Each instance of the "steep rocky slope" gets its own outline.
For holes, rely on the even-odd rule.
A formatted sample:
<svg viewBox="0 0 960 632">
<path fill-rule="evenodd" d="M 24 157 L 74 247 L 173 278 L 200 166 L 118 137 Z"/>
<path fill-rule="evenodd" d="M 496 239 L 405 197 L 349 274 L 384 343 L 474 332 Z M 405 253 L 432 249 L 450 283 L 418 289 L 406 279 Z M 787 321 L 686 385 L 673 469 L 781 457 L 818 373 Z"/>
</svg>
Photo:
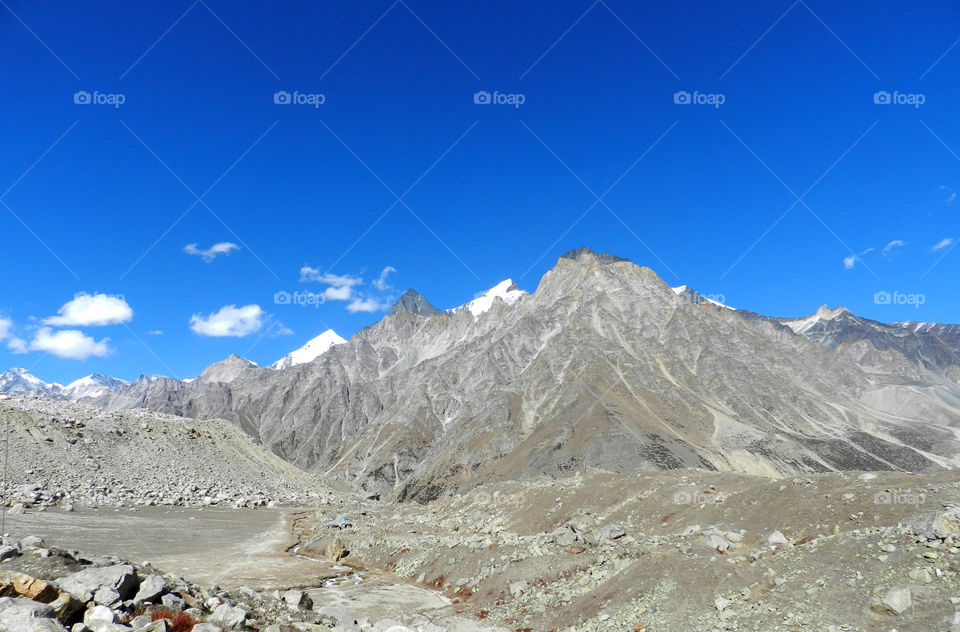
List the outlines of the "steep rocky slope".
<svg viewBox="0 0 960 632">
<path fill-rule="evenodd" d="M 833 346 L 811 334 L 815 327 L 799 333 L 781 320 L 729 309 L 676 293 L 651 271 L 621 259 L 583 249 L 564 255 L 533 292 L 511 307 L 499 299 L 484 313 L 435 314 L 411 293 L 389 316 L 309 363 L 280 371 L 240 366 L 226 382 L 206 375 L 188 384 L 171 380 L 140 381 L 95 400 L 110 409 L 142 407 L 189 417 L 230 419 L 276 453 L 296 465 L 371 491 L 402 499 L 431 500 L 447 490 L 472 488 L 477 483 L 539 475 L 561 475 L 587 468 L 624 472 L 691 467 L 770 475 L 849 469 L 932 470 L 960 465 L 960 380 L 955 356 L 939 346 L 935 362 L 924 362 L 911 345 L 885 344 L 872 337 L 848 337 Z"/>
</svg>

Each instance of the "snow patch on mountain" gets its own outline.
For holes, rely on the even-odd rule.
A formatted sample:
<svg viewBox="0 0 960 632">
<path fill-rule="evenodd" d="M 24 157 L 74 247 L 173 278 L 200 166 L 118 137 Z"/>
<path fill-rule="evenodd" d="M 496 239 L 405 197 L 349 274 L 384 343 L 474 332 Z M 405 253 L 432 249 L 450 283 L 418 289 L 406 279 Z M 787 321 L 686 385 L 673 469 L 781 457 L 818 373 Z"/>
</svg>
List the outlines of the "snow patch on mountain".
<svg viewBox="0 0 960 632">
<path fill-rule="evenodd" d="M 316 337 L 312 339 L 300 348 L 288 354 L 271 365 L 274 370 L 281 370 L 294 366 L 307 363 L 312 361 L 327 351 L 333 346 L 347 342 L 347 341 L 330 328 Z"/>
<path fill-rule="evenodd" d="M 456 314 L 464 311 L 468 311 L 476 317 L 490 309 L 497 298 L 501 299 L 509 306 L 514 306 L 529 293 L 519 288 L 511 279 L 507 279 L 483 293 L 473 300 L 463 305 L 447 310 L 451 314 Z"/>
<path fill-rule="evenodd" d="M 841 307 L 831 310 L 827 305 L 823 305 L 812 315 L 805 318 L 793 320 L 783 321 L 783 324 L 791 328 L 797 334 L 803 334 L 823 321 L 832 320 L 848 310 Z"/>
<path fill-rule="evenodd" d="M 76 400 L 85 397 L 97 397 L 114 390 L 127 383 L 126 381 L 113 377 L 100 374 L 91 374 L 72 382 L 62 389 L 61 394 L 69 399 Z"/>
<path fill-rule="evenodd" d="M 59 392 L 63 385 L 56 383 L 47 384 L 33 375 L 23 368 L 12 368 L 0 375 L 0 392 L 7 393 L 24 393 L 36 391 L 45 395 L 55 392 Z"/>
</svg>

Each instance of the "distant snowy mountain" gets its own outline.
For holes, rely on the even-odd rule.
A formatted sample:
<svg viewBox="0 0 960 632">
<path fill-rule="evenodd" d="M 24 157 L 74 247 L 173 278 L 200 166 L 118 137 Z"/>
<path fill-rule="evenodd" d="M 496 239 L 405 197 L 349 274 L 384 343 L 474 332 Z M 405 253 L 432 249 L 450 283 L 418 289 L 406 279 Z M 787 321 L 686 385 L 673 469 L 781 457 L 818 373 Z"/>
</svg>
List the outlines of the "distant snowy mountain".
<svg viewBox="0 0 960 632">
<path fill-rule="evenodd" d="M 68 399 L 76 400 L 86 397 L 97 397 L 114 390 L 126 384 L 126 381 L 113 377 L 100 374 L 92 374 L 74 381 L 69 384 L 60 391 L 60 394 Z"/>
<path fill-rule="evenodd" d="M 126 384 L 124 380 L 100 374 L 92 374 L 74 381 L 65 387 L 58 383 L 46 383 L 29 373 L 25 368 L 12 368 L 0 375 L 0 393 L 13 394 L 31 394 L 58 399 L 78 400 L 85 397 L 100 397 Z"/>
<path fill-rule="evenodd" d="M 475 317 L 489 310 L 493 305 L 495 300 L 499 298 L 505 302 L 508 306 L 514 306 L 528 293 L 520 289 L 511 279 L 507 279 L 488 290 L 473 300 L 461 306 L 448 310 L 449 313 L 456 314 L 465 311 L 471 312 Z"/>
<path fill-rule="evenodd" d="M 60 392 L 63 387 L 57 383 L 48 384 L 31 374 L 24 368 L 12 368 L 0 375 L 0 392 L 13 394 L 14 393 L 20 394 L 32 392 L 39 395 L 49 396 Z"/>
<path fill-rule="evenodd" d="M 300 348 L 288 354 L 271 365 L 271 368 L 279 370 L 310 362 L 324 353 L 333 346 L 338 344 L 342 344 L 348 342 L 331 329 L 329 329 L 312 339 Z"/>
</svg>

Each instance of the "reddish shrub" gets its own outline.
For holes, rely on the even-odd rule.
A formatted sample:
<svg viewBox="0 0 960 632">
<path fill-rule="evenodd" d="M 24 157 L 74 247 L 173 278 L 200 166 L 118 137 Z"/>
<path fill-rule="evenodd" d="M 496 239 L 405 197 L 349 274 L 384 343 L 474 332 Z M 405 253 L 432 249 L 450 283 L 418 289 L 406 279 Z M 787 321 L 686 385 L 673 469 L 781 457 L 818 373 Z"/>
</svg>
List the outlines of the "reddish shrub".
<svg viewBox="0 0 960 632">
<path fill-rule="evenodd" d="M 153 611 L 150 616 L 153 621 L 161 619 L 170 619 L 173 632 L 191 632 L 194 626 L 197 622 L 192 616 L 184 612 L 174 613 L 168 610 L 160 609 Z"/>
</svg>

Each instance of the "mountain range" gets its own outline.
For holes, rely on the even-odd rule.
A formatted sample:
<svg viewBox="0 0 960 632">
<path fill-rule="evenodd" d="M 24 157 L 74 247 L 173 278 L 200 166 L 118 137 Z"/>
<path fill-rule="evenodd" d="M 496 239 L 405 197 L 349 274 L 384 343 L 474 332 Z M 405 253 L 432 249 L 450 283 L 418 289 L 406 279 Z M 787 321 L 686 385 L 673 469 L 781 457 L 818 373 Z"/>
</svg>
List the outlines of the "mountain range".
<svg viewBox="0 0 960 632">
<path fill-rule="evenodd" d="M 960 466 L 960 326 L 905 322 L 884 324 L 824 306 L 807 318 L 779 318 L 731 308 L 685 287 L 671 288 L 651 270 L 620 258 L 582 248 L 563 255 L 530 295 L 506 280 L 465 306 L 442 312 L 413 290 L 404 294 L 386 317 L 345 341 L 328 331 L 267 369 L 234 355 L 210 367 L 193 381 L 147 377 L 82 399 L 110 409 L 142 407 L 188 417 L 229 419 L 280 456 L 306 470 L 401 500 L 428 501 L 449 490 L 465 490 L 484 482 L 566 474 L 591 469 L 625 472 L 692 467 L 775 476 L 848 469 L 922 471 Z"/>
</svg>

